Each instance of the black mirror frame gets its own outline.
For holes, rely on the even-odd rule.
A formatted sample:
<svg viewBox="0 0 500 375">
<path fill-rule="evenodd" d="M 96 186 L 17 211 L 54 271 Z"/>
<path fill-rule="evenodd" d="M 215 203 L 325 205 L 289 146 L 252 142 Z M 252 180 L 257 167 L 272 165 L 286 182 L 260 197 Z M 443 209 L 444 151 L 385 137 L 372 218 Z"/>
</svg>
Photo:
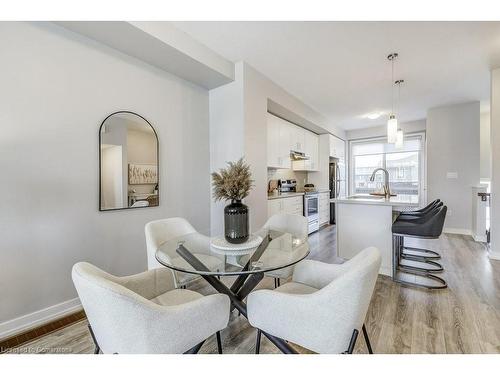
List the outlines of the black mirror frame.
<svg viewBox="0 0 500 375">
<path fill-rule="evenodd" d="M 149 208 L 159 207 L 160 203 L 160 166 L 159 143 L 159 139 L 157 133 L 155 129 L 149 121 L 142 116 L 135 112 L 131 111 L 122 110 L 120 111 L 116 111 L 108 115 L 102 122 L 99 128 L 98 133 L 98 147 L 99 157 L 98 164 L 99 162 L 98 171 L 99 175 L 98 178 L 98 182 L 99 186 L 98 191 L 99 196 L 98 203 L 98 210 L 101 212 L 113 211 L 134 209 Z M 106 209 L 102 209 L 101 192 L 101 156 L 101 133 L 102 127 L 108 118 L 119 113 L 123 113 L 135 115 L 144 120 L 152 129 L 156 139 L 157 164 L 158 192 L 158 203 L 156 206 L 136 207 L 127 207 Z"/>
</svg>

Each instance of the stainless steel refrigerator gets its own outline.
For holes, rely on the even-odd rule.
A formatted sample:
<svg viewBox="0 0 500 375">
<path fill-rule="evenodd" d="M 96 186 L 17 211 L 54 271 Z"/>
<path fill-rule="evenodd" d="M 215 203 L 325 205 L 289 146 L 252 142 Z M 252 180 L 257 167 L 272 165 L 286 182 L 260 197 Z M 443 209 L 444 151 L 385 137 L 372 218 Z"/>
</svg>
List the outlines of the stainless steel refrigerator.
<svg viewBox="0 0 500 375">
<path fill-rule="evenodd" d="M 344 197 L 346 194 L 346 182 L 345 165 L 340 159 L 330 158 L 329 171 L 329 180 L 330 198 L 335 198 Z M 335 224 L 335 203 L 331 202 L 330 205 L 330 224 Z"/>
</svg>

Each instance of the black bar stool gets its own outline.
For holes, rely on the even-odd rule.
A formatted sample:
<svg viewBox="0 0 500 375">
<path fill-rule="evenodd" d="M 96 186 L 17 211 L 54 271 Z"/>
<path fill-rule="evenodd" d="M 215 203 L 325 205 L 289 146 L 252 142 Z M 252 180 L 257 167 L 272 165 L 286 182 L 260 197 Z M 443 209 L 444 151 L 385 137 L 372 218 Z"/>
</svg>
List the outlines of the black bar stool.
<svg viewBox="0 0 500 375">
<path fill-rule="evenodd" d="M 436 199 L 428 205 L 420 210 L 412 211 L 401 212 L 396 220 L 404 220 L 408 221 L 417 220 L 422 218 L 432 213 L 437 213 L 437 209 L 443 206 L 443 202 L 438 199 Z M 427 249 L 411 247 L 403 246 L 402 255 L 406 256 L 420 259 L 424 261 L 428 260 L 432 261 L 441 258 L 440 254 L 434 251 Z"/>
<path fill-rule="evenodd" d="M 412 237 L 426 239 L 437 239 L 441 235 L 447 211 L 447 207 L 439 202 L 422 216 L 417 218 L 407 219 L 398 217 L 392 226 L 393 240 L 393 280 L 406 285 L 421 287 L 429 289 L 442 289 L 448 287 L 445 280 L 433 274 L 443 271 L 443 267 L 438 263 L 431 260 L 425 255 L 420 256 L 410 254 L 404 251 L 406 249 L 416 249 L 420 252 L 424 252 L 439 254 L 426 249 L 410 248 L 404 246 L 404 237 Z M 409 274 L 432 280 L 434 284 L 424 284 L 407 280 L 403 280 L 400 276 L 405 274 Z M 410 261 L 418 264 L 417 265 L 405 264 L 404 261 Z M 422 266 L 418 266 L 419 262 Z"/>
</svg>

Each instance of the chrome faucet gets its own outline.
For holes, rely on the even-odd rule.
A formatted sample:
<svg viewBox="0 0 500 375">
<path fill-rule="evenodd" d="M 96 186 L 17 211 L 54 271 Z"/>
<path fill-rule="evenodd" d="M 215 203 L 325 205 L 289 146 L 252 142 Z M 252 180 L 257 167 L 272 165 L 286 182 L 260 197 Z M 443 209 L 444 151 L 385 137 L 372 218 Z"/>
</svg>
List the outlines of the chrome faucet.
<svg viewBox="0 0 500 375">
<path fill-rule="evenodd" d="M 375 176 L 378 171 L 383 171 L 384 173 L 384 195 L 386 198 L 390 198 L 391 194 L 389 186 L 389 173 L 386 169 L 382 168 L 378 168 L 374 170 L 370 178 L 371 183 L 372 182 L 375 180 Z"/>
</svg>

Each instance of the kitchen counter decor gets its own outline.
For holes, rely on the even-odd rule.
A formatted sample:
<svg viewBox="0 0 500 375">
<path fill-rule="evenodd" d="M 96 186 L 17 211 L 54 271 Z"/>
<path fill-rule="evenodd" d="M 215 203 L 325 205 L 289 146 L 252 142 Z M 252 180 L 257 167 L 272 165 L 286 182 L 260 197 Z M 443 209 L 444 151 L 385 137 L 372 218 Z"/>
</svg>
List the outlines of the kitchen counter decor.
<svg viewBox="0 0 500 375">
<path fill-rule="evenodd" d="M 232 244 L 240 244 L 246 242 L 249 237 L 249 224 L 248 207 L 241 202 L 249 194 L 252 187 L 253 180 L 251 178 L 250 166 L 244 162 L 244 158 L 240 158 L 237 162 L 228 162 L 228 167 L 212 174 L 213 197 L 215 201 L 231 201 L 231 203 L 224 208 L 224 234 L 226 241 Z"/>
</svg>

